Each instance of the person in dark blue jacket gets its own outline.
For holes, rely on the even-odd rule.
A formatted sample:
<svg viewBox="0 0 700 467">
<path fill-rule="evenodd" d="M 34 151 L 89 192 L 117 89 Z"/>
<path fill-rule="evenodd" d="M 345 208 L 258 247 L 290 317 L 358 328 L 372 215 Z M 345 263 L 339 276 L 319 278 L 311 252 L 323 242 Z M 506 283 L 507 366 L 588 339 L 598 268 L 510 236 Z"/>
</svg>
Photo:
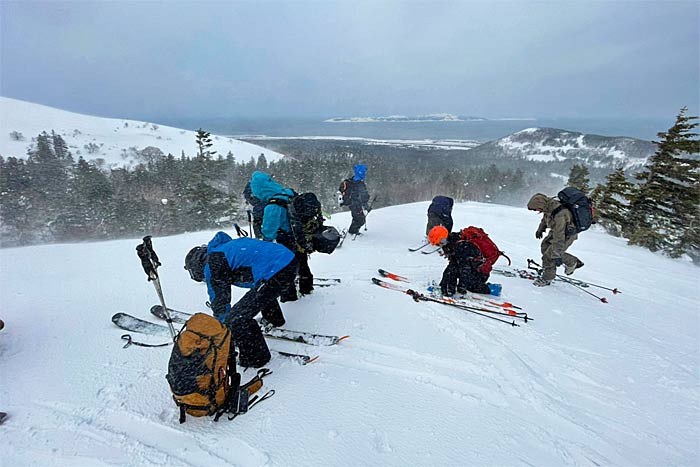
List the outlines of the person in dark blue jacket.
<svg viewBox="0 0 700 467">
<path fill-rule="evenodd" d="M 352 235 L 360 235 L 359 229 L 365 224 L 365 214 L 363 209 L 369 211 L 370 208 L 368 204 L 370 197 L 365 182 L 367 167 L 361 163 L 354 166 L 354 175 L 350 178 L 344 180 L 341 184 L 339 188 L 342 198 L 342 205 L 350 208 L 352 218 L 352 222 L 347 232 Z"/>
<path fill-rule="evenodd" d="M 305 295 L 313 292 L 313 275 L 308 264 L 308 254 L 300 251 L 291 229 L 286 204 L 294 195 L 293 190 L 284 187 L 273 179 L 270 175 L 256 170 L 252 175 L 250 183 L 252 195 L 259 199 L 264 206 L 261 231 L 263 240 L 270 241 L 276 241 L 294 252 L 297 260 L 299 281 L 299 293 Z M 295 283 L 291 283 L 289 287 L 280 298 L 282 302 L 298 300 Z M 281 200 L 282 204 L 275 204 L 273 200 Z"/>
<path fill-rule="evenodd" d="M 297 266 L 295 256 L 289 249 L 282 245 L 244 237 L 235 240 L 223 232 L 218 232 L 208 244 L 192 248 L 185 257 L 185 267 L 194 281 L 207 283 L 209 299 L 214 316 L 231 330 L 233 339 L 239 350 L 240 366 L 258 368 L 269 362 L 271 355 L 261 331 L 260 324 L 253 318 L 261 311 L 263 319 L 273 327 L 283 326 L 285 321 L 282 311 L 277 301 L 278 297 L 293 283 Z M 231 285 L 251 289 L 231 307 Z"/>
<path fill-rule="evenodd" d="M 440 225 L 444 226 L 448 232 L 451 232 L 453 227 L 453 220 L 451 215 L 454 202 L 452 198 L 440 195 L 434 197 L 427 211 L 428 220 L 426 230 L 426 237 L 433 227 Z"/>
</svg>

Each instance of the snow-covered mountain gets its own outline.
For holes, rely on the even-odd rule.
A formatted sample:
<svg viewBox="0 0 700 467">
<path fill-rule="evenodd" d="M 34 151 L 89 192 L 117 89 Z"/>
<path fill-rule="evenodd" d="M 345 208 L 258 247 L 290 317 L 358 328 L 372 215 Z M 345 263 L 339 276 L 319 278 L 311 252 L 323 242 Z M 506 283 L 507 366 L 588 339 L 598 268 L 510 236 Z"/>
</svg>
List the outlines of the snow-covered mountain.
<svg viewBox="0 0 700 467">
<path fill-rule="evenodd" d="M 628 137 L 612 137 L 587 134 L 552 128 L 529 128 L 497 140 L 486 143 L 471 150 L 472 153 L 497 158 L 503 157 L 520 158 L 538 161 L 559 161 L 572 160 L 592 167 L 615 168 L 619 166 L 630 168 L 643 166 L 646 161 L 656 150 L 656 146 L 651 142 Z"/>
<path fill-rule="evenodd" d="M 75 159 L 81 156 L 87 160 L 102 160 L 105 167 L 128 166 L 144 161 L 139 153 L 146 148 L 157 148 L 166 156 L 169 152 L 178 158 L 184 152 L 187 156 L 194 157 L 197 153 L 196 132 L 140 121 L 89 116 L 66 111 L 10 98 L 0 97 L 0 156 L 7 157 L 27 158 L 27 149 L 32 145 L 32 139 L 45 130 L 49 135 L 52 130 L 63 137 Z M 225 157 L 230 150 L 238 161 L 244 162 L 264 154 L 268 161 L 279 159 L 283 155 L 256 145 L 224 136 L 212 135 L 213 145 L 210 149 Z"/>
<path fill-rule="evenodd" d="M 0 249 L 0 316 L 7 324 L 0 334 L 0 410 L 11 414 L 1 427 L 0 464 L 10 466 L 316 466 L 320 465 L 425 466 L 505 465 L 700 465 L 700 329 L 698 321 L 700 270 L 689 262 L 669 259 L 593 229 L 583 233 L 570 250 L 586 263 L 573 277 L 621 289 L 621 295 L 593 287 L 587 290 L 609 298 L 606 305 L 575 287 L 560 282 L 540 290 L 524 279 L 492 275 L 491 280 L 503 284 L 502 298 L 522 307 L 533 320 L 516 328 L 441 304 L 416 303 L 407 295 L 377 287 L 369 281 L 379 267 L 414 278 L 417 290 L 439 278 L 446 262 L 437 254 L 410 253 L 407 247 L 421 244 L 428 202 L 377 209 L 368 218 L 368 231 L 330 255 L 313 254 L 310 265 L 316 276 L 342 278 L 340 286 L 321 288 L 296 302 L 282 304 L 288 328 L 352 336 L 335 347 L 320 347 L 270 340 L 270 348 L 320 356 L 318 362 L 302 367 L 281 358 L 271 360 L 264 388 L 277 394 L 233 421 L 190 418 L 181 426 L 165 378 L 170 350 L 166 348 L 122 348 L 121 331 L 110 323 L 111 314 L 121 311 L 149 319 L 148 309 L 158 301 L 135 253 L 136 240 Z M 533 237 L 540 216 L 521 208 L 465 202 L 454 207 L 455 226 L 481 225 L 520 268 L 528 258 L 538 256 L 539 242 Z M 182 266 L 186 251 L 209 240 L 215 232 L 197 232 L 152 240 L 163 266 L 159 270 L 166 302 L 172 308 L 205 311 L 206 287 L 191 281 Z M 342 228 L 350 223 L 349 213 L 335 214 L 330 223 Z M 234 301 L 245 291 L 233 288 Z M 164 339 L 141 337 L 154 343 Z"/>
</svg>

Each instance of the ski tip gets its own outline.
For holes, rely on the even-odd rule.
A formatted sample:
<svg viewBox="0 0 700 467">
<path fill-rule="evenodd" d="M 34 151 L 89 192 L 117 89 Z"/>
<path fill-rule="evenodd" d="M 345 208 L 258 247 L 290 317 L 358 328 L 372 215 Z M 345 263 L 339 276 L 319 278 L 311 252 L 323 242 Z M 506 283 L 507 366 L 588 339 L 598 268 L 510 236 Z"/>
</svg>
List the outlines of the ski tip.
<svg viewBox="0 0 700 467">
<path fill-rule="evenodd" d="M 338 343 L 344 340 L 349 338 L 351 336 L 347 335 L 346 335 L 339 337 L 337 341 Z"/>
<path fill-rule="evenodd" d="M 311 358 L 307 361 L 308 362 L 305 364 L 309 364 L 314 362 L 318 360 L 319 358 L 319 356 L 315 356 Z"/>
<path fill-rule="evenodd" d="M 121 318 L 121 317 L 125 316 L 125 313 L 119 312 L 113 315 L 111 319 L 113 323 L 114 323 L 118 322 Z"/>
<path fill-rule="evenodd" d="M 153 313 L 162 309 L 162 306 L 157 304 L 155 305 L 153 305 L 150 309 L 151 313 Z"/>
</svg>

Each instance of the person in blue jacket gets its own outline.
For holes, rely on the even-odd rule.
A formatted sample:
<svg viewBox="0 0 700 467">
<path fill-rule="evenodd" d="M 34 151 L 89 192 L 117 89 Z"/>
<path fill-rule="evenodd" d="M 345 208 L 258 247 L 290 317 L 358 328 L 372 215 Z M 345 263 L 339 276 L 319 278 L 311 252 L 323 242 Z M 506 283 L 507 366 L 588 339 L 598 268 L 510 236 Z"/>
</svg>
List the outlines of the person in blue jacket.
<svg viewBox="0 0 700 467">
<path fill-rule="evenodd" d="M 264 207 L 261 231 L 263 241 L 276 241 L 294 252 L 297 260 L 299 281 L 299 293 L 305 295 L 313 292 L 313 275 L 308 264 L 308 255 L 300 250 L 294 237 L 289 220 L 286 204 L 295 194 L 291 189 L 285 188 L 273 179 L 270 175 L 256 170 L 252 175 L 250 183 L 252 195 L 261 201 Z M 297 291 L 293 281 L 279 299 L 283 302 L 297 300 Z M 282 204 L 275 204 L 274 200 L 281 200 Z"/>
<path fill-rule="evenodd" d="M 352 235 L 360 235 L 359 229 L 365 224 L 365 214 L 363 209 L 369 213 L 370 208 L 368 204 L 370 197 L 365 182 L 367 167 L 363 164 L 356 164 L 353 169 L 354 173 L 352 177 L 344 180 L 341 184 L 339 188 L 342 198 L 342 205 L 350 208 L 352 218 L 352 222 L 347 232 Z"/>
<path fill-rule="evenodd" d="M 270 361 L 271 355 L 263 336 L 260 326 L 254 318 L 261 311 L 263 320 L 273 327 L 284 326 L 285 320 L 277 300 L 281 293 L 293 283 L 297 266 L 295 256 L 289 249 L 282 245 L 244 237 L 235 240 L 223 232 L 218 232 L 208 244 L 192 248 L 185 257 L 185 267 L 194 281 L 206 283 L 211 306 L 214 316 L 231 330 L 233 339 L 239 350 L 240 366 L 260 368 Z M 231 307 L 231 285 L 251 289 Z"/>
</svg>

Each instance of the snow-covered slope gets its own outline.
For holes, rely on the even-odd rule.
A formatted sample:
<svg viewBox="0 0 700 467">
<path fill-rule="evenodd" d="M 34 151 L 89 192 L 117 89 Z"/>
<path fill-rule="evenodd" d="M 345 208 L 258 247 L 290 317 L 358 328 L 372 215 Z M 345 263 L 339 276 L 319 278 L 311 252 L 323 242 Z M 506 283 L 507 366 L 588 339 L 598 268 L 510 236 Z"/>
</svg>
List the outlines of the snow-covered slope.
<svg viewBox="0 0 700 467">
<path fill-rule="evenodd" d="M 50 134 L 52 130 L 63 137 L 75 159 L 81 156 L 87 160 L 103 159 L 106 166 L 128 166 L 139 161 L 138 152 L 147 147 L 158 147 L 166 156 L 169 152 L 178 158 L 184 152 L 187 156 L 194 157 L 197 153 L 196 132 L 134 120 L 105 118 L 83 115 L 10 98 L 0 97 L 0 156 L 26 158 L 28 149 L 37 135 L 44 131 Z M 239 162 L 244 162 L 264 154 L 268 161 L 276 160 L 283 155 L 256 145 L 223 136 L 212 135 L 213 145 L 210 149 L 225 157 L 230 150 Z M 21 134 L 21 139 L 17 139 L 17 134 Z"/>
<path fill-rule="evenodd" d="M 503 283 L 504 298 L 524 308 L 534 320 L 516 328 L 438 304 L 414 303 L 408 296 L 377 287 L 370 282 L 378 266 L 414 278 L 420 283 L 439 279 L 445 264 L 441 256 L 407 252 L 407 247 L 420 244 L 425 226 L 427 202 L 373 210 L 366 234 L 331 255 L 313 254 L 310 267 L 318 277 L 342 277 L 342 285 L 318 290 L 297 302 L 282 304 L 289 328 L 352 336 L 336 347 L 313 347 L 270 340 L 271 348 L 319 355 L 319 361 L 304 367 L 273 359 L 265 387 L 277 394 L 233 422 L 191 418 L 181 426 L 165 378 L 170 349 L 122 348 L 121 331 L 110 323 L 111 314 L 122 310 L 148 319 L 148 308 L 158 300 L 135 255 L 136 239 L 87 244 L 52 245 L 0 250 L 0 314 L 7 326 L 0 334 L 0 408 L 11 416 L 1 427 L 0 458 L 6 466 L 182 466 L 453 465 L 698 465 L 700 461 L 700 332 L 698 310 L 700 270 L 686 262 L 661 257 L 595 230 L 583 233 L 571 250 L 587 264 L 574 276 L 622 289 L 615 297 L 598 289 L 611 303 L 603 304 L 566 283 L 540 289 L 523 279 L 492 276 L 492 281 Z M 482 225 L 520 267 L 540 250 L 534 236 L 539 217 L 525 209 L 473 203 L 455 205 L 455 225 Z M 214 231 L 154 239 L 166 302 L 172 308 L 204 310 L 205 287 L 190 280 L 181 265 L 189 247 L 208 241 Z M 346 212 L 330 219 L 337 227 L 346 227 L 350 218 Z M 244 292 L 234 288 L 234 299 Z"/>
<path fill-rule="evenodd" d="M 641 167 L 656 149 L 655 145 L 648 141 L 627 137 L 612 137 L 588 134 L 551 128 L 528 128 L 498 140 L 487 143 L 473 149 L 472 152 L 495 157 L 512 157 L 544 162 L 569 160 L 595 167 L 614 168 L 621 166 L 626 168 Z"/>
</svg>

